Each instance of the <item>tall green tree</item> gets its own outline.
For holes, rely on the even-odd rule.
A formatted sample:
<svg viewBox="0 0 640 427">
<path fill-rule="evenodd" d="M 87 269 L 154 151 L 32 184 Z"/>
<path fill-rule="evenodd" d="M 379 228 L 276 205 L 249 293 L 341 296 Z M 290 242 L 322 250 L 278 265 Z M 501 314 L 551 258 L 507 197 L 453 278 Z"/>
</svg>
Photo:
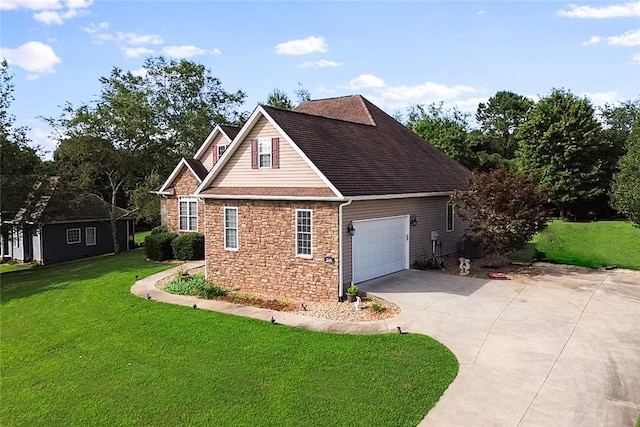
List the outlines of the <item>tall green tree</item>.
<svg viewBox="0 0 640 427">
<path fill-rule="evenodd" d="M 101 92 L 94 101 L 75 107 L 68 103 L 60 117 L 48 119 L 60 136 L 60 143 L 54 158 L 61 174 L 68 178 L 64 181 L 99 195 L 112 202 L 114 213 L 116 204 L 140 210 L 153 206 L 154 195 L 137 193 L 137 197 L 131 198 L 135 189 L 152 181 L 154 176 L 167 176 L 181 157 L 191 157 L 206 138 L 216 124 L 240 124 L 246 117 L 246 113 L 237 111 L 246 96 L 242 91 L 228 92 L 223 89 L 220 81 L 205 67 L 186 60 L 176 61 L 159 57 L 146 59 L 141 73 L 134 74 L 114 67 L 109 75 L 100 79 Z M 94 153 L 86 156 L 81 152 Z"/>
<path fill-rule="evenodd" d="M 0 211 L 3 220 L 10 220 L 22 205 L 33 185 L 40 178 L 42 162 L 38 154 L 38 150 L 30 146 L 31 142 L 27 135 L 28 128 L 15 125 L 16 117 L 9 112 L 11 104 L 15 100 L 14 95 L 13 75 L 11 74 L 6 59 L 0 62 Z"/>
<path fill-rule="evenodd" d="M 441 150 L 450 157 L 456 160 L 469 169 L 474 169 L 478 163 L 474 149 L 476 141 L 471 134 L 467 115 L 455 108 L 451 109 L 445 109 L 442 102 L 438 104 L 422 105 L 416 105 L 409 108 L 407 126 L 416 134 Z"/>
<path fill-rule="evenodd" d="M 275 88 L 269 94 L 267 98 L 266 104 L 270 106 L 284 109 L 291 110 L 294 108 L 294 105 L 285 92 L 279 89 Z"/>
<path fill-rule="evenodd" d="M 625 215 L 631 221 L 640 227 L 640 121 L 635 121 L 634 126 L 626 144 L 626 152 L 620 159 L 618 163 L 618 171 L 614 174 L 610 197 L 612 207 Z"/>
<path fill-rule="evenodd" d="M 516 137 L 519 142 L 519 149 L 517 153 L 517 161 L 519 169 L 524 174 L 538 176 L 542 184 L 549 187 L 551 200 L 558 207 L 561 217 L 566 217 L 569 208 L 578 202 L 587 201 L 605 192 L 606 171 L 601 156 L 602 150 L 608 150 L 607 142 L 602 140 L 601 126 L 596 118 L 594 109 L 588 98 L 580 98 L 568 91 L 555 88 L 549 95 L 541 99 L 530 111 L 525 122 L 516 129 Z"/>
<path fill-rule="evenodd" d="M 627 141 L 631 134 L 633 127 L 640 119 L 640 98 L 633 100 L 625 100 L 616 104 L 606 104 L 599 109 L 599 113 L 600 119 L 603 125 L 603 132 L 602 136 L 609 150 L 601 154 L 603 158 L 607 172 L 608 179 L 611 180 L 617 168 L 620 157 L 624 155 L 626 151 Z"/>
<path fill-rule="evenodd" d="M 514 158 L 518 145 L 514 135 L 516 130 L 526 119 L 528 113 L 534 105 L 534 102 L 528 98 L 510 91 L 500 91 L 488 99 L 487 103 L 479 103 L 476 113 L 476 119 L 481 131 L 481 142 L 489 153 L 497 153 L 505 159 L 509 160 Z"/>
</svg>

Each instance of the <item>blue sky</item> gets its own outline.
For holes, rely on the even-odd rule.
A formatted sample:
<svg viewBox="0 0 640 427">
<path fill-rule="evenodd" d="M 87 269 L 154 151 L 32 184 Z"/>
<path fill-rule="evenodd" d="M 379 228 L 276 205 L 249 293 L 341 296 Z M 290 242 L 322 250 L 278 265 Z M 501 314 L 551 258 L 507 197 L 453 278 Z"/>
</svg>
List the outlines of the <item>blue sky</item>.
<svg viewBox="0 0 640 427">
<path fill-rule="evenodd" d="M 291 1 L 287 2 L 203 1 L 11 0 L 0 0 L 0 55 L 9 61 L 16 97 L 11 109 L 19 125 L 31 127 L 30 137 L 49 151 L 48 159 L 56 144 L 48 138 L 50 130 L 38 116 L 58 116 L 66 101 L 76 105 L 93 100 L 100 91 L 99 77 L 108 76 L 113 66 L 132 71 L 139 70 L 145 58 L 151 55 L 190 59 L 208 67 L 228 91 L 243 90 L 248 96 L 243 109 L 250 111 L 276 87 L 292 95 L 300 82 L 314 99 L 360 93 L 390 113 L 406 110 L 411 104 L 441 102 L 470 112 L 499 90 L 509 90 L 534 98 L 547 94 L 553 88 L 564 88 L 591 98 L 596 105 L 640 97 L 640 1 L 494 1 L 418 1 L 396 2 L 368 1 Z"/>
</svg>

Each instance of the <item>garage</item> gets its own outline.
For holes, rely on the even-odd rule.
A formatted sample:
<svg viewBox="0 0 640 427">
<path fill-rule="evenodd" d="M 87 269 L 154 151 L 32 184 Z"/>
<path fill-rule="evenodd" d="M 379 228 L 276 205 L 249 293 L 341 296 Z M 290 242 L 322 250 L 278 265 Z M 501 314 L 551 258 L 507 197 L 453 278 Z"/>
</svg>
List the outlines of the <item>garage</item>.
<svg viewBox="0 0 640 427">
<path fill-rule="evenodd" d="M 352 243 L 353 257 L 353 282 L 358 283 L 409 268 L 409 216 L 404 216 L 374 219 L 369 220 L 353 221 L 355 230 Z"/>
</svg>

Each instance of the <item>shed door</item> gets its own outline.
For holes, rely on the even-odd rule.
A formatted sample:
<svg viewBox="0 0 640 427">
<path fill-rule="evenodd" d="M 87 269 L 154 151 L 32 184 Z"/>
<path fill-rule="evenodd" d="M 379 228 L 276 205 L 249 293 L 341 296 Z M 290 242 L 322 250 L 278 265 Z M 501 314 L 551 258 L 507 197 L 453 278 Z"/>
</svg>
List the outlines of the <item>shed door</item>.
<svg viewBox="0 0 640 427">
<path fill-rule="evenodd" d="M 358 283 L 409 268 L 409 237 L 408 226 L 409 220 L 408 216 L 358 221 L 354 221 L 355 233 L 353 237 L 353 282 Z"/>
</svg>

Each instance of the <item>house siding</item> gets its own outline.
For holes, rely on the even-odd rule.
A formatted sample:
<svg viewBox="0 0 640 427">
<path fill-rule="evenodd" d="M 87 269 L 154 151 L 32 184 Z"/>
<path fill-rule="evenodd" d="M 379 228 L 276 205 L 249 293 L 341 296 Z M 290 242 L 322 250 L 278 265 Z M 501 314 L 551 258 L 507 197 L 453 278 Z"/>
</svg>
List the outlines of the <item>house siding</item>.
<svg viewBox="0 0 640 427">
<path fill-rule="evenodd" d="M 40 233 L 42 241 L 42 263 L 49 264 L 107 254 L 114 252 L 113 243 L 110 226 L 106 222 L 98 221 L 89 221 L 85 222 L 76 222 L 61 224 L 47 224 L 42 227 Z M 131 228 L 130 220 L 119 221 L 117 225 L 117 233 L 121 250 L 126 250 L 132 247 L 128 238 L 131 233 L 127 231 L 127 227 Z M 72 244 L 67 244 L 66 235 L 66 229 L 80 229 L 80 243 Z M 90 227 L 96 227 L 96 245 L 86 246 L 86 229 Z"/>
<path fill-rule="evenodd" d="M 336 301 L 338 296 L 339 273 L 338 264 L 338 211 L 336 203 L 328 203 L 238 200 L 208 200 L 205 204 L 206 227 L 205 231 L 206 273 L 207 279 L 214 284 L 265 298 L 299 302 L 310 301 Z M 312 243 L 312 259 L 296 257 L 296 232 L 295 227 L 296 209 L 309 209 L 313 210 Z M 224 250 L 224 207 L 238 207 L 238 250 Z M 336 260 L 333 264 L 325 262 L 325 256 Z"/>
<path fill-rule="evenodd" d="M 214 160 L 215 159 L 214 150 L 217 150 L 217 145 L 227 145 L 231 142 L 221 133 L 218 133 L 213 139 L 205 151 L 199 159 L 206 169 L 210 171 L 213 167 L 215 163 Z"/>
<path fill-rule="evenodd" d="M 253 128 L 243 140 L 221 172 L 214 180 L 212 186 L 217 187 L 264 187 L 266 182 L 271 187 L 321 187 L 326 188 L 327 186 L 318 175 L 295 150 L 267 119 L 263 117 L 257 121 Z M 251 169 L 251 140 L 259 138 L 280 138 L 280 145 L 279 168 L 275 169 L 271 168 Z"/>
<path fill-rule="evenodd" d="M 446 208 L 449 197 L 426 197 L 424 198 L 414 198 L 381 200 L 355 201 L 350 205 L 346 206 L 343 211 L 343 261 L 343 278 L 345 285 L 352 282 L 352 238 L 346 230 L 347 225 L 352 221 L 407 215 L 416 215 L 417 226 L 409 226 L 410 239 L 409 260 L 411 264 L 419 258 L 425 250 L 431 256 L 431 231 L 438 231 L 441 243 L 441 254 L 445 256 L 463 251 L 463 242 L 462 238 L 468 225 L 459 217 L 455 216 L 454 230 L 446 233 Z"/>
<path fill-rule="evenodd" d="M 188 196 L 194 193 L 200 183 L 186 167 L 177 175 L 174 181 L 174 196 L 171 196 L 166 199 L 166 213 L 162 223 L 168 227 L 169 231 L 179 233 L 179 210 L 178 201 L 180 196 Z M 198 222 L 197 231 L 204 234 L 204 203 L 199 201 L 198 204 Z M 162 215 L 162 205 L 161 207 L 161 217 Z"/>
</svg>

